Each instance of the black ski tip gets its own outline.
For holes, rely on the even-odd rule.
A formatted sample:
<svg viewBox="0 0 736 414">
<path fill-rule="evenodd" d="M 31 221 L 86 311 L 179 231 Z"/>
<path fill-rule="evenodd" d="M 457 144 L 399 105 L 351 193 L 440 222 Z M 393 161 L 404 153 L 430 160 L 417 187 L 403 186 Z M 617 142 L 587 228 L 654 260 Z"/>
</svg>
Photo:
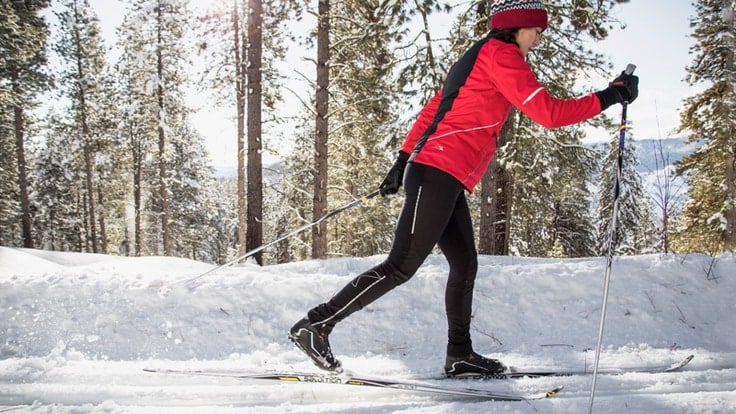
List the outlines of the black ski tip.
<svg viewBox="0 0 736 414">
<path fill-rule="evenodd" d="M 683 368 L 688 364 L 691 362 L 695 355 L 691 354 L 692 355 L 689 355 L 680 362 L 675 364 L 668 368 L 663 371 L 665 372 L 674 372 L 679 370 Z"/>
</svg>

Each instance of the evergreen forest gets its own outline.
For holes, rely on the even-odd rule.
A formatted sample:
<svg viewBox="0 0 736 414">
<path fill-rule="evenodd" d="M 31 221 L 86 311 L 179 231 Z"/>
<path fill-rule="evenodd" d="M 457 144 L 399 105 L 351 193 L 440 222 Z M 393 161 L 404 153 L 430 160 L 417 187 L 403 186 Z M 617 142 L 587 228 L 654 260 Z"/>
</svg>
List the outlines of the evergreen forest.
<svg viewBox="0 0 736 414">
<path fill-rule="evenodd" d="M 450 65 L 487 30 L 487 1 L 275 0 L 123 0 L 125 13 L 113 39 L 103 34 L 96 3 L 89 0 L 0 0 L 0 245 L 51 250 L 131 256 L 159 255 L 185 257 L 218 265 L 245 256 L 262 265 L 312 259 L 383 254 L 390 246 L 402 196 L 375 197 L 326 220 L 319 219 L 376 191 L 420 109 L 441 85 Z M 662 146 L 657 155 L 656 187 L 646 186 L 639 167 L 635 117 L 622 142 L 615 110 L 608 111 L 585 124 L 547 130 L 513 109 L 499 138 L 497 153 L 480 185 L 469 194 L 479 254 L 569 258 L 605 255 L 612 247 L 617 254 L 678 253 L 716 254 L 736 251 L 736 10 L 735 0 L 694 0 L 695 14 L 691 17 L 692 63 L 686 68 L 690 84 L 705 86 L 685 103 L 679 128 L 698 149 L 671 164 Z M 540 44 L 527 58 L 537 76 L 555 97 L 569 98 L 586 94 L 580 79 L 591 76 L 614 78 L 618 69 L 588 45 L 604 39 L 617 22 L 612 9 L 628 6 L 626 0 L 545 0 L 551 23 Z M 194 90 L 208 99 L 199 105 L 226 108 L 234 133 L 221 139 L 233 143 L 234 174 L 221 174 L 215 169 L 188 97 Z M 601 150 L 583 144 L 586 125 L 611 130 L 611 142 Z M 294 49 L 305 53 L 297 68 L 285 62 Z M 298 108 L 282 111 L 285 98 L 299 95 Z M 440 31 L 431 23 L 441 18 L 452 23 Z M 617 227 L 610 229 L 615 210 Z"/>
</svg>

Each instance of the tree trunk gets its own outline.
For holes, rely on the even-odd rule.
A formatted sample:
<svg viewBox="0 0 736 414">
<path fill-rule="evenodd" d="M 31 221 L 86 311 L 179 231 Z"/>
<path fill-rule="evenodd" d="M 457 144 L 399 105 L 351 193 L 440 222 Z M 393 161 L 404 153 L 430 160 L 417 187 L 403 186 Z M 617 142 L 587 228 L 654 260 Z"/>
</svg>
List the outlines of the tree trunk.
<svg viewBox="0 0 736 414">
<path fill-rule="evenodd" d="M 83 137 L 84 145 L 85 178 L 85 182 L 88 204 L 88 216 L 89 225 L 88 230 L 89 232 L 88 237 L 91 242 L 92 253 L 98 253 L 98 241 L 96 229 L 95 198 L 94 194 L 93 175 L 94 168 L 92 156 L 86 136 L 87 136 L 85 123 L 84 121 L 82 126 L 84 138 Z"/>
<path fill-rule="evenodd" d="M 163 69 L 163 44 L 162 33 L 163 17 L 162 2 L 159 0 L 157 11 L 157 68 L 158 84 L 157 88 L 158 110 L 158 138 L 159 160 L 159 187 L 161 202 L 161 212 L 160 216 L 163 238 L 163 247 L 165 256 L 171 256 L 171 251 L 170 236 L 168 218 L 169 211 L 167 189 L 166 142 L 164 123 L 166 122 L 165 115 L 165 111 L 163 81 L 164 76 Z"/>
<path fill-rule="evenodd" d="M 246 247 L 248 252 L 261 246 L 263 237 L 262 224 L 263 220 L 262 211 L 263 192 L 262 183 L 262 136 L 261 114 L 262 92 L 261 75 L 262 61 L 262 7 L 261 0 L 249 0 L 247 55 L 247 78 L 248 90 L 247 99 L 248 153 L 247 182 L 248 190 Z M 259 265 L 263 265 L 262 251 L 253 256 Z"/>
<path fill-rule="evenodd" d="M 245 89 L 247 84 L 246 79 L 246 64 L 244 56 L 246 55 L 246 43 L 242 36 L 240 28 L 240 10 L 238 0 L 233 0 L 233 27 L 234 39 L 235 67 L 237 126 L 237 158 L 238 168 L 237 176 L 238 220 L 238 235 L 239 257 L 247 253 L 246 231 L 247 225 L 246 202 L 245 152 Z"/>
<path fill-rule="evenodd" d="M 99 249 L 98 240 L 96 229 L 96 208 L 94 189 L 94 147 L 91 141 L 89 127 L 87 120 L 87 112 L 85 82 L 86 77 L 84 65 L 82 61 L 82 47 L 78 24 L 73 27 L 74 33 L 74 39 L 76 50 L 76 74 L 79 85 L 78 96 L 77 96 L 79 107 L 78 114 L 82 132 L 83 153 L 85 166 L 85 183 L 87 195 L 89 202 L 88 206 L 89 222 L 89 236 L 92 242 L 91 244 L 93 253 L 98 253 Z M 75 4 L 74 10 L 75 14 L 75 21 L 79 22 L 80 18 Z"/>
<path fill-rule="evenodd" d="M 496 196 L 493 191 L 495 190 L 491 165 L 489 166 L 481 180 L 480 203 L 480 213 L 478 250 L 479 254 L 489 255 L 492 254 L 493 238 L 493 234 L 491 230 L 493 226 L 493 201 Z"/>
<path fill-rule="evenodd" d="M 479 244 L 479 250 L 480 254 L 501 255 L 509 255 L 509 234 L 512 198 L 512 177 L 498 161 L 498 156 L 494 157 L 482 180 L 481 197 L 481 222 Z M 512 115 L 511 113 L 500 133 L 497 142 L 497 151 L 507 143 L 513 134 L 514 129 L 511 125 Z"/>
<path fill-rule="evenodd" d="M 736 251 L 736 145 L 726 157 L 725 173 L 726 193 L 730 201 L 727 200 L 724 213 L 725 227 L 723 234 L 724 250 L 732 252 Z"/>
<path fill-rule="evenodd" d="M 98 196 L 98 206 L 100 207 L 99 222 L 100 234 L 99 238 L 100 248 L 100 252 L 103 254 L 108 254 L 108 244 L 106 232 L 106 227 L 104 211 L 104 197 L 103 192 L 101 186 L 97 186 Z"/>
<path fill-rule="evenodd" d="M 313 219 L 317 219 L 327 214 L 328 154 L 328 101 L 330 44 L 329 43 L 330 19 L 330 5 L 329 0 L 319 0 L 318 5 L 317 58 L 317 88 L 316 92 L 315 147 L 313 210 Z M 322 222 L 313 227 L 312 234 L 312 258 L 322 259 L 327 257 L 327 230 L 326 222 Z"/>
<path fill-rule="evenodd" d="M 733 119 L 733 115 L 731 117 L 731 127 L 727 135 L 731 137 L 726 151 L 725 174 L 726 195 L 724 216 L 725 220 L 724 243 L 724 250 L 732 252 L 736 251 L 736 141 L 734 137 Z M 726 77 L 727 82 L 732 88 L 736 88 L 736 52 L 733 47 L 727 47 L 726 70 Z M 727 32 L 731 37 L 729 44 L 733 45 L 733 36 L 736 32 L 736 17 L 733 13 L 735 6 L 732 0 L 724 8 L 730 6 L 731 12 L 728 16 L 727 22 L 728 28 Z M 731 114 L 733 114 L 733 107 L 731 108 Z M 722 16 L 726 17 L 726 13 Z"/>
<path fill-rule="evenodd" d="M 13 107 L 14 111 L 14 126 L 16 142 L 19 190 L 21 205 L 21 222 L 23 238 L 23 246 L 26 248 L 33 248 L 34 246 L 32 235 L 32 225 L 28 187 L 28 182 L 26 170 L 27 168 L 25 157 L 24 144 L 24 122 L 23 109 L 17 105 Z M 19 91 L 15 90 L 14 93 L 19 97 Z"/>
<path fill-rule="evenodd" d="M 496 255 L 509 255 L 510 227 L 510 213 L 512 201 L 512 178 L 508 172 L 494 160 L 491 167 L 494 178 L 493 192 L 497 195 L 492 200 L 491 210 L 493 210 L 491 232 L 491 254 Z"/>
<path fill-rule="evenodd" d="M 134 207 L 134 254 L 136 257 L 141 255 L 142 251 L 142 196 L 141 191 L 143 163 L 143 156 L 141 146 L 137 139 L 132 136 L 133 132 L 131 130 L 131 138 L 133 150 L 132 152 L 133 164 L 133 185 Z"/>
<path fill-rule="evenodd" d="M 86 224 L 86 220 L 87 216 L 85 212 L 82 216 L 78 222 L 77 241 L 77 251 L 81 252 L 85 251 L 85 244 Z M 76 202 L 77 206 L 77 211 L 86 212 L 86 203 L 84 199 L 86 197 L 78 192 L 77 193 L 77 198 Z"/>
</svg>

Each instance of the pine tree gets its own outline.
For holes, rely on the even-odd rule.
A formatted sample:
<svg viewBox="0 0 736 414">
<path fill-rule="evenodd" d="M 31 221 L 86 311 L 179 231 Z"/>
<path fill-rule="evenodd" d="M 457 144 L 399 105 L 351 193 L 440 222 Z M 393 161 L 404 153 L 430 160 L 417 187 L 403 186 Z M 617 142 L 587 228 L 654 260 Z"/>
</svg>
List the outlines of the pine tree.
<svg viewBox="0 0 736 414">
<path fill-rule="evenodd" d="M 160 232 L 155 232 L 152 227 L 148 227 L 152 253 L 158 253 L 161 248 L 166 255 L 172 254 L 169 204 L 170 200 L 169 181 L 171 173 L 168 169 L 169 158 L 167 147 L 174 138 L 168 134 L 187 124 L 188 109 L 184 104 L 183 91 L 188 81 L 184 70 L 189 61 L 184 36 L 191 24 L 191 16 L 186 2 L 169 0 L 134 0 L 120 29 L 122 52 L 120 66 L 123 77 L 123 87 L 127 96 L 126 114 L 138 113 L 125 127 L 132 150 L 132 158 L 134 165 L 134 192 L 150 190 L 150 200 L 141 199 L 142 193 L 136 195 L 136 222 L 147 220 L 140 213 L 144 205 L 154 209 L 148 217 L 149 223 L 159 225 Z M 154 145 L 158 149 L 155 158 L 155 175 L 147 176 L 144 161 Z"/>
<path fill-rule="evenodd" d="M 155 129 L 150 125 L 155 125 L 153 114 L 155 110 L 149 83 L 150 71 L 148 63 L 150 52 L 147 48 L 150 39 L 144 37 L 138 26 L 140 20 L 138 14 L 149 14 L 140 10 L 143 5 L 132 5 L 131 10 L 125 16 L 122 24 L 118 29 L 118 42 L 122 53 L 116 65 L 119 74 L 117 88 L 120 92 L 121 109 L 123 117 L 120 127 L 122 138 L 128 149 L 130 163 L 133 207 L 133 230 L 132 241 L 128 235 L 129 252 L 137 257 L 148 252 L 144 238 L 143 230 L 145 225 L 145 205 L 149 190 L 145 173 L 146 161 L 153 150 L 155 139 Z"/>
<path fill-rule="evenodd" d="M 61 116 L 52 112 L 48 115 L 45 128 L 46 134 L 45 144 L 38 156 L 34 171 L 37 182 L 36 189 L 36 203 L 38 211 L 35 225 L 38 230 L 40 247 L 47 250 L 72 251 L 85 251 L 88 246 L 87 221 L 88 217 L 82 201 L 87 194 L 84 188 L 83 168 L 78 168 L 81 163 L 80 141 L 75 138 L 75 131 Z"/>
<path fill-rule="evenodd" d="M 312 193 L 308 189 L 314 188 L 313 183 L 314 178 L 313 171 L 313 157 L 304 155 L 314 153 L 314 139 L 311 133 L 306 130 L 300 130 L 295 137 L 293 150 L 285 158 L 283 164 L 283 176 L 282 183 L 283 189 L 280 198 L 284 207 L 276 221 L 279 223 L 277 237 L 309 223 L 319 218 L 314 216 L 312 205 Z M 311 234 L 303 232 L 283 241 L 277 245 L 275 254 L 278 264 L 295 260 L 303 260 L 311 257 Z"/>
<path fill-rule="evenodd" d="M 524 118 L 519 121 L 526 123 L 529 132 L 517 136 L 511 144 L 501 149 L 503 167 L 513 172 L 513 205 L 511 211 L 511 229 L 510 252 L 519 255 L 543 257 L 553 255 L 568 257 L 581 257 L 595 255 L 595 231 L 589 208 L 592 202 L 592 195 L 588 189 L 589 179 L 596 166 L 594 157 L 580 146 L 582 138 L 580 131 L 574 128 L 543 130 Z"/>
<path fill-rule="evenodd" d="M 398 116 L 395 102 L 398 98 L 391 85 L 396 66 L 392 45 L 403 41 L 401 27 L 407 20 L 406 7 L 403 3 L 370 1 L 345 1 L 334 4 L 331 25 L 331 36 L 334 45 L 331 51 L 331 108 L 328 158 L 330 179 L 329 200 L 336 205 L 342 205 L 377 188 L 384 175 L 396 156 L 396 147 L 386 145 L 396 136 L 405 132 L 396 130 Z M 387 249 L 396 214 L 396 209 L 363 209 L 358 213 L 328 223 L 329 242 L 328 255 L 370 256 Z"/>
<path fill-rule="evenodd" d="M 208 256 L 212 262 L 220 264 L 228 261 L 232 258 L 238 255 L 236 240 L 238 223 L 237 216 L 232 212 L 237 210 L 237 181 L 230 178 L 218 177 L 215 182 L 213 187 L 208 189 L 212 196 L 214 206 L 210 215 L 208 228 L 203 239 L 203 243 Z"/>
<path fill-rule="evenodd" d="M 421 105 L 425 104 L 436 92 L 443 82 L 448 63 L 445 59 L 441 59 L 441 44 L 446 41 L 447 33 L 439 34 L 438 38 L 433 36 L 434 31 L 430 24 L 430 17 L 436 13 L 448 13 L 453 9 L 446 1 L 428 0 L 414 0 L 410 2 L 416 7 L 406 10 L 413 21 L 419 20 L 421 30 L 413 36 L 407 34 L 404 41 L 398 47 L 400 53 L 397 57 L 401 68 L 397 82 L 397 86 L 404 96 L 411 98 L 420 96 L 419 104 L 411 101 L 406 112 L 414 115 L 421 109 Z M 397 137 L 396 141 L 390 144 L 400 145 L 401 143 Z M 403 121 L 409 124 L 408 119 Z M 411 125 L 406 125 L 407 129 Z"/>
<path fill-rule="evenodd" d="M 550 256 L 550 248 L 556 244 L 561 249 L 562 257 L 586 257 L 595 255 L 595 237 L 596 233 L 590 207 L 592 203 L 593 196 L 589 187 L 591 175 L 596 168 L 596 160 L 592 153 L 578 146 L 582 139 L 582 130 L 575 128 L 571 128 L 556 131 L 561 135 L 556 142 L 572 141 L 571 145 L 555 145 L 554 150 L 556 166 L 553 170 L 553 183 L 550 200 L 554 207 L 553 219 L 547 224 L 551 238 L 546 247 L 546 255 Z"/>
<path fill-rule="evenodd" d="M 20 219 L 21 238 L 24 247 L 34 247 L 32 224 L 31 203 L 28 173 L 28 164 L 25 151 L 27 132 L 30 127 L 30 111 L 38 104 L 37 99 L 50 85 L 51 80 L 48 74 L 44 71 L 47 64 L 46 47 L 48 32 L 47 25 L 40 12 L 49 5 L 49 0 L 29 0 L 25 1 L 3 2 L 0 21 L 0 51 L 4 52 L 0 64 L 0 98 L 3 104 L 0 116 L 0 138 L 3 142 L 2 147 L 8 148 L 14 145 L 14 150 L 3 153 L 13 155 L 5 158 L 14 165 L 6 164 L 0 167 L 0 173 L 11 182 L 16 183 L 17 196 L 18 210 L 14 211 L 15 202 L 7 203 L 1 219 L 0 225 L 8 231 L 0 229 L 0 242 L 13 241 L 17 221 Z M 11 167 L 16 173 L 10 174 Z"/>
<path fill-rule="evenodd" d="M 398 66 L 392 45 L 402 42 L 402 27 L 407 17 L 407 6 L 402 3 L 360 2 L 330 2 L 330 27 L 329 74 L 327 124 L 319 127 L 319 132 L 327 132 L 328 141 L 321 150 L 315 151 L 315 138 L 310 131 L 298 131 L 294 149 L 284 164 L 285 182 L 285 202 L 289 207 L 284 221 L 296 226 L 318 219 L 333 207 L 341 206 L 375 190 L 394 159 L 405 128 L 399 129 L 396 89 L 392 84 Z M 397 209 L 401 200 L 397 198 L 389 198 L 390 208 L 362 209 L 343 215 L 339 219 L 323 222 L 325 229 L 317 232 L 325 237 L 326 256 L 354 255 L 359 256 L 374 254 L 385 250 L 390 242 Z M 290 257 L 304 259 L 304 245 L 314 245 L 313 235 L 301 234 L 288 241 Z M 316 189 L 316 179 L 328 183 L 325 209 L 314 209 L 315 192 L 305 192 L 305 188 Z M 304 124 L 314 121 L 315 109 L 304 107 Z M 319 178 L 315 169 L 320 162 L 327 166 L 326 176 L 329 180 Z M 305 203 L 312 205 L 312 210 L 306 214 Z M 278 249 L 286 249 L 284 241 Z M 316 88 L 324 92 L 324 85 Z"/>
<path fill-rule="evenodd" d="M 134 65 L 134 58 L 137 54 L 136 45 L 126 42 L 121 60 L 116 66 L 120 74 L 118 80 L 119 102 L 122 118 L 119 124 L 119 138 L 122 144 L 127 150 L 127 158 L 128 164 L 125 169 L 130 171 L 130 187 L 128 191 L 131 196 L 133 207 L 133 222 L 132 235 L 126 231 L 124 245 L 126 249 L 126 255 L 140 256 L 145 252 L 143 236 L 144 216 L 144 201 L 149 190 L 144 179 L 144 169 L 146 160 L 152 149 L 154 139 L 151 128 L 146 127 L 151 124 L 150 111 L 141 110 L 147 107 L 146 101 L 151 98 L 144 93 L 142 79 Z"/>
<path fill-rule="evenodd" d="M 53 46 L 65 65 L 59 78 L 62 94 L 70 103 L 68 122 L 71 130 L 78 131 L 70 137 L 79 142 L 78 146 L 82 153 L 80 157 L 83 163 L 79 168 L 84 172 L 80 175 L 85 183 L 89 234 L 84 236 L 90 243 L 91 251 L 96 253 L 101 251 L 100 244 L 106 245 L 107 241 L 98 234 L 104 226 L 104 220 L 98 224 L 99 214 L 97 204 L 100 186 L 95 175 L 97 154 L 101 153 L 104 145 L 103 140 L 107 132 L 103 130 L 104 126 L 99 120 L 105 117 L 99 113 L 105 94 L 103 80 L 106 58 L 99 26 L 99 21 L 86 0 L 67 0 L 62 5 L 62 10 L 56 13 L 59 24 L 59 38 Z"/>
<path fill-rule="evenodd" d="M 11 246 L 22 244 L 22 232 L 19 225 L 18 214 L 20 210 L 20 205 L 19 200 L 16 196 L 18 189 L 18 183 L 17 164 L 13 155 L 6 157 L 0 157 L 0 243 L 4 245 Z M 15 142 L 11 137 L 6 128 L 3 127 L 4 132 L 0 132 L 0 153 L 5 154 L 14 154 L 16 150 Z M 2 116 L 7 119 L 8 112 L 3 107 Z M 7 125 L 6 119 L 1 120 L 3 126 Z"/>
<path fill-rule="evenodd" d="M 627 255 L 639 254 L 651 251 L 651 246 L 647 245 L 652 228 L 651 217 L 651 210 L 649 198 L 644 189 L 642 178 L 636 169 L 640 162 L 630 133 L 626 133 L 622 156 L 621 172 L 618 174 L 619 164 L 619 136 L 614 136 L 610 143 L 610 149 L 603 163 L 600 179 L 597 213 L 598 227 L 598 239 L 597 250 L 600 255 L 607 255 L 612 242 L 615 253 Z M 614 202 L 617 193 L 618 201 L 615 232 L 611 233 Z"/>
<path fill-rule="evenodd" d="M 690 84 L 703 82 L 711 85 L 704 91 L 687 99 L 685 108 L 681 115 L 681 130 L 691 131 L 689 142 L 703 142 L 699 150 L 685 157 L 676 164 L 678 174 L 685 175 L 688 185 L 687 200 L 673 243 L 680 252 L 701 252 L 713 254 L 724 251 L 736 251 L 736 54 L 736 2 L 732 0 L 700 0 L 695 3 L 696 17 L 691 19 L 692 35 L 696 42 L 692 49 L 695 59 L 687 69 Z"/>
<path fill-rule="evenodd" d="M 269 131 L 268 124 L 279 122 L 271 115 L 277 102 L 281 100 L 279 89 L 281 75 L 277 64 L 285 54 L 284 39 L 286 35 L 282 27 L 293 14 L 299 14 L 300 5 L 290 2 L 271 4 L 260 12 L 260 21 L 249 21 L 253 18 L 251 1 L 233 0 L 230 4 L 208 11 L 202 20 L 200 30 L 203 34 L 198 46 L 207 63 L 202 77 L 215 95 L 218 103 L 234 107 L 237 124 L 236 140 L 238 144 L 237 158 L 238 169 L 237 201 L 239 256 L 261 244 L 264 232 L 262 208 L 256 208 L 256 201 L 262 199 L 261 155 L 267 144 L 263 138 Z M 259 68 L 248 64 L 249 54 L 256 51 L 255 45 L 247 38 L 256 27 L 261 31 L 260 58 L 253 56 L 249 59 L 259 59 Z M 246 127 L 248 127 L 250 140 L 246 149 Z M 258 82 L 260 87 L 255 90 L 256 74 L 262 77 Z M 255 104 L 248 105 L 248 100 L 263 105 L 256 110 Z M 262 263 L 260 252 L 255 259 Z M 246 165 L 248 169 L 248 176 L 246 180 Z M 249 230 L 252 237 L 246 237 Z M 255 112 L 246 114 L 246 110 Z M 246 153 L 249 159 L 246 164 Z"/>
<path fill-rule="evenodd" d="M 170 168 L 169 189 L 171 193 L 170 211 L 171 215 L 172 251 L 178 255 L 188 257 L 192 259 L 211 262 L 219 258 L 207 249 L 206 241 L 211 239 L 215 229 L 210 226 L 215 208 L 215 195 L 211 191 L 214 187 L 214 174 L 205 150 L 202 138 L 187 125 L 182 125 L 172 130 L 168 163 Z"/>
<path fill-rule="evenodd" d="M 331 24 L 333 11 L 329 0 L 318 0 L 317 23 L 317 36 L 316 84 L 314 109 L 315 127 L 314 140 L 313 197 L 312 201 L 313 209 L 313 217 L 318 218 L 327 214 L 328 200 L 328 163 L 329 151 L 328 147 L 330 131 L 329 126 L 329 115 L 330 59 L 331 55 L 330 44 Z M 312 228 L 312 258 L 325 259 L 327 252 L 327 222 L 320 222 Z"/>
<path fill-rule="evenodd" d="M 250 0 L 248 4 L 249 9 L 247 23 L 247 43 L 246 76 L 248 92 L 247 97 L 247 139 L 248 143 L 247 160 L 247 187 L 248 204 L 246 212 L 247 223 L 246 242 L 246 247 L 248 251 L 258 248 L 263 242 L 263 209 L 262 134 L 262 103 L 263 87 L 262 83 L 263 29 L 263 9 L 261 0 Z M 258 252 L 253 256 L 257 263 L 263 265 L 262 253 Z"/>
<path fill-rule="evenodd" d="M 100 231 L 101 251 L 105 253 L 115 253 L 128 254 L 130 250 L 128 228 L 129 205 L 130 201 L 131 163 L 125 134 L 122 128 L 124 124 L 124 113 L 120 107 L 122 95 L 115 78 L 117 74 L 113 67 L 107 66 L 99 84 L 100 94 L 92 119 L 94 138 L 99 148 L 96 158 L 96 175 L 97 204 L 99 208 L 98 223 Z"/>
</svg>

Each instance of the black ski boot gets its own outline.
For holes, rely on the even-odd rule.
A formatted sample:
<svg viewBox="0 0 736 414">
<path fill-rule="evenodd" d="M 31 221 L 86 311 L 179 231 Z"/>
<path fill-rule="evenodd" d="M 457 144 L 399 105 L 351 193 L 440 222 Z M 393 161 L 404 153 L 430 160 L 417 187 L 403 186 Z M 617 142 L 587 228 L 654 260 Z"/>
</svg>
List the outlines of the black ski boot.
<svg viewBox="0 0 736 414">
<path fill-rule="evenodd" d="M 444 369 L 447 377 L 455 377 L 492 376 L 501 374 L 507 370 L 506 366 L 498 360 L 487 358 L 475 352 L 471 352 L 468 356 L 458 357 L 447 356 Z"/>
<path fill-rule="evenodd" d="M 310 322 L 308 318 L 304 318 L 296 323 L 290 330 L 289 337 L 296 346 L 300 349 L 321 369 L 337 373 L 342 372 L 341 364 L 339 360 L 335 359 L 328 340 L 328 334 L 319 330 Z"/>
</svg>

